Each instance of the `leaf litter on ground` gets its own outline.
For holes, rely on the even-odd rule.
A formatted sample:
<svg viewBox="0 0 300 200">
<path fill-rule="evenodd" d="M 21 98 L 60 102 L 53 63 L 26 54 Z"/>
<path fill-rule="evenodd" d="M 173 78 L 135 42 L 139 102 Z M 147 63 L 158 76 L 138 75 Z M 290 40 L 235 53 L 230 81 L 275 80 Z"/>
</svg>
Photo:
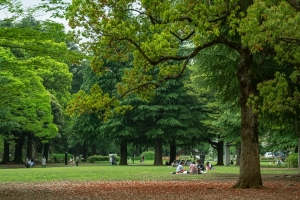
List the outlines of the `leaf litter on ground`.
<svg viewBox="0 0 300 200">
<path fill-rule="evenodd" d="M 247 199 L 256 200 L 265 199 L 283 199 L 287 200 L 291 199 L 300 199 L 300 184 L 299 180 L 292 180 L 282 181 L 281 180 L 264 181 L 264 188 L 260 189 L 234 189 L 230 187 L 236 182 L 232 180 L 223 180 L 219 181 L 215 180 L 187 181 L 77 181 L 69 181 L 33 183 L 0 183 L 0 188 L 1 200 L 34 199 L 67 199 L 140 199 L 184 199 L 197 197 L 197 199 L 212 199 L 216 200 L 221 199 L 236 199 L 240 200 Z"/>
</svg>

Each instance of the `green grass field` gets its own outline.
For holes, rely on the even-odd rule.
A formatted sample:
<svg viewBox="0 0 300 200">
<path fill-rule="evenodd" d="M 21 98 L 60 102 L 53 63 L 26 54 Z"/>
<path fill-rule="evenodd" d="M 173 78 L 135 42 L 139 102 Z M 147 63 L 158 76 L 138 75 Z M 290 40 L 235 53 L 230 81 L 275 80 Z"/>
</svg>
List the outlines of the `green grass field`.
<svg viewBox="0 0 300 200">
<path fill-rule="evenodd" d="M 136 163 L 128 163 L 128 166 L 110 166 L 108 162 L 90 163 L 80 163 L 78 167 L 71 165 L 64 165 L 63 163 L 57 164 L 48 164 L 46 168 L 42 168 L 40 164 L 32 168 L 26 168 L 20 165 L 19 167 L 11 167 L 4 165 L 0 165 L 0 182 L 34 182 L 57 181 L 100 181 L 137 180 L 145 180 L 168 181 L 181 180 L 190 181 L 202 179 L 222 177 L 227 178 L 237 178 L 239 173 L 239 167 L 231 165 L 226 167 L 224 166 L 215 166 L 216 170 L 214 171 L 210 171 L 206 174 L 196 175 L 175 175 L 169 173 L 175 171 L 175 167 L 165 166 L 152 166 L 153 161 L 148 161 L 144 164 Z M 300 170 L 292 168 L 277 167 L 276 164 L 270 164 L 266 162 L 261 162 L 261 171 L 262 175 L 272 174 L 276 175 L 277 174 L 298 174 Z M 184 168 L 188 170 L 188 165 Z"/>
</svg>

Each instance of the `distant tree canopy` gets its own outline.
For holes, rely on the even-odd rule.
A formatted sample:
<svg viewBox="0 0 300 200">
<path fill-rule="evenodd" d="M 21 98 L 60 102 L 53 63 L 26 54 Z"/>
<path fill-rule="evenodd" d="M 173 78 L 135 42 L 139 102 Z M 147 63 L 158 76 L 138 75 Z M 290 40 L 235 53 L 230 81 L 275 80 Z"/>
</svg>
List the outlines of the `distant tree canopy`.
<svg viewBox="0 0 300 200">
<path fill-rule="evenodd" d="M 62 24 L 51 21 L 37 21 L 31 14 L 24 18 L 19 17 L 25 14 L 19 1 L 0 1 L 0 9 L 6 9 L 13 14 L 11 18 L 1 19 L 0 24 L 0 79 L 2 87 L 0 89 L 0 110 L 3 114 L 0 121 L 0 127 L 4 127 L 0 134 L 6 145 L 13 141 L 24 140 L 22 134 L 27 134 L 31 139 L 31 134 L 42 142 L 48 142 L 57 135 L 59 128 L 57 115 L 54 104 L 64 107 L 70 96 L 69 92 L 71 85 L 72 75 L 69 71 L 69 64 L 76 62 L 79 54 L 68 49 L 67 44 L 67 35 Z M 16 162 L 22 162 L 22 157 L 19 157 Z M 22 146 L 17 150 L 22 153 Z M 5 146 L 5 154 L 9 153 Z M 23 145 L 22 141 L 16 145 Z"/>
</svg>

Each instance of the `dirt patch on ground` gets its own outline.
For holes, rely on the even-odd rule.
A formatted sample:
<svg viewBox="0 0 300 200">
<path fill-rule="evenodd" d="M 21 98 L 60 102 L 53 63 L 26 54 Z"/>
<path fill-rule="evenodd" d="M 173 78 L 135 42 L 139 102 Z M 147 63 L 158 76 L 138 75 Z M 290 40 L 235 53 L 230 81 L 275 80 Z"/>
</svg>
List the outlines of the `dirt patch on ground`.
<svg viewBox="0 0 300 200">
<path fill-rule="evenodd" d="M 232 189 L 231 186 L 237 181 L 231 176 L 227 178 L 193 181 L 90 181 L 86 182 L 66 181 L 55 182 L 33 183 L 0 183 L 0 188 L 1 200 L 34 199 L 42 199 L 46 200 L 55 199 L 103 199 L 184 199 L 190 198 L 219 200 L 217 199 L 236 199 L 240 200 L 247 199 L 255 200 L 278 199 L 292 200 L 296 199 L 300 199 L 300 176 L 289 176 L 285 177 L 269 175 L 263 177 L 264 181 L 264 189 Z"/>
<path fill-rule="evenodd" d="M 52 182 L 30 183 L 1 183 L 0 177 L 0 200 L 7 200 L 40 199 L 46 200 L 59 199 L 67 200 L 72 199 L 96 200 L 101 199 L 157 199 L 187 199 L 189 198 L 218 200 L 231 199 L 243 200 L 244 199 L 258 200 L 281 199 L 289 200 L 300 199 L 300 174 L 288 175 L 280 175 L 274 174 L 262 175 L 264 188 L 260 189 L 235 189 L 231 188 L 237 180 L 238 175 L 228 174 L 220 174 L 219 176 L 200 179 L 193 181 L 131 181 L 62 181 Z M 25 166 L 14 165 L 8 168 L 17 168 Z"/>
</svg>

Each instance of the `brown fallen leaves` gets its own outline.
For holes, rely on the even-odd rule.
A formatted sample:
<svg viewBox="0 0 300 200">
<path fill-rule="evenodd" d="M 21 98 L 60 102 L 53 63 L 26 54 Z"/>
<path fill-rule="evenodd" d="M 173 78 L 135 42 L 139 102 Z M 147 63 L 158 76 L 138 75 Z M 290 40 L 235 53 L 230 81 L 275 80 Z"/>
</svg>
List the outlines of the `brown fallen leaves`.
<svg viewBox="0 0 300 200">
<path fill-rule="evenodd" d="M 260 199 L 300 199 L 300 181 L 264 181 L 264 189 L 232 189 L 231 187 L 235 182 L 231 180 L 228 180 L 220 182 L 215 180 L 211 181 L 205 181 L 200 181 L 111 181 L 67 182 L 24 183 L 0 183 L 0 200 L 37 199 L 87 199 L 158 199 L 186 199 L 190 198 L 203 199 L 210 199 L 214 200 L 219 199 L 239 199 L 237 200 L 249 199 L 253 200 Z"/>
</svg>

